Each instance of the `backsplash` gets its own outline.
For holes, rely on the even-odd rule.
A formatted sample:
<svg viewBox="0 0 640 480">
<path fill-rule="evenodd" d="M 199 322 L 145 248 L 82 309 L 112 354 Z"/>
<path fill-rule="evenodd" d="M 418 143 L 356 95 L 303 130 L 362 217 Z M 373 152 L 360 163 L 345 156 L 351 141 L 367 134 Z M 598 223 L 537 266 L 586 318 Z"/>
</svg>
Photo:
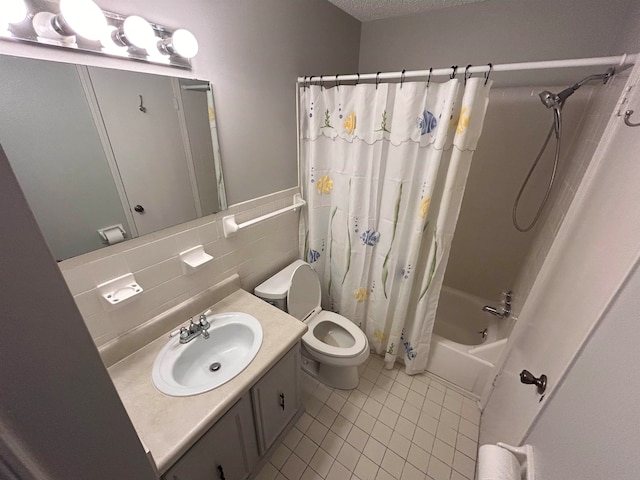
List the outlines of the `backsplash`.
<svg viewBox="0 0 640 480">
<path fill-rule="evenodd" d="M 239 223 L 291 205 L 294 193 L 300 193 L 297 187 L 232 206 L 226 211 L 67 260 L 58 264 L 96 345 L 101 346 L 235 273 L 240 276 L 242 288 L 251 292 L 255 286 L 279 269 L 298 257 L 298 213 L 289 212 L 246 229 L 227 239 L 222 231 L 222 217 L 234 214 Z M 105 309 L 96 289 L 97 285 L 128 273 L 133 273 L 137 282 L 144 290 L 139 297 L 113 309 Z M 189 275 L 183 274 L 179 253 L 200 244 L 214 259 Z"/>
</svg>

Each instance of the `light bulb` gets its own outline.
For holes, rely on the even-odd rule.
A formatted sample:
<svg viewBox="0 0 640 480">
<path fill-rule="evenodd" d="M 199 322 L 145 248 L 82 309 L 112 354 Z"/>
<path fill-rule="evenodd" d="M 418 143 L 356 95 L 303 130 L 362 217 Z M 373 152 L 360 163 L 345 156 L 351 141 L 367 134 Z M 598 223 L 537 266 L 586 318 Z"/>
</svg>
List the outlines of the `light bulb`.
<svg viewBox="0 0 640 480">
<path fill-rule="evenodd" d="M 62 17 L 70 29 L 77 34 L 90 40 L 99 40 L 103 37 L 107 27 L 107 22 L 104 14 L 98 5 L 93 0 L 60 0 L 60 9 Z"/>
<path fill-rule="evenodd" d="M 153 29 L 149 22 L 143 18 L 138 16 L 131 16 L 126 18 L 123 24 L 123 31 L 126 42 L 141 49 L 150 50 L 156 46 L 157 42 L 157 38 Z"/>
<path fill-rule="evenodd" d="M 178 29 L 173 33 L 171 42 L 173 50 L 179 55 L 189 59 L 194 57 L 198 53 L 199 47 L 197 39 L 189 30 L 183 29 Z"/>
<path fill-rule="evenodd" d="M 16 24 L 22 22 L 27 16 L 28 10 L 23 0 L 2 0 L 0 3 L 0 26 L 8 27 L 8 24 Z"/>
</svg>

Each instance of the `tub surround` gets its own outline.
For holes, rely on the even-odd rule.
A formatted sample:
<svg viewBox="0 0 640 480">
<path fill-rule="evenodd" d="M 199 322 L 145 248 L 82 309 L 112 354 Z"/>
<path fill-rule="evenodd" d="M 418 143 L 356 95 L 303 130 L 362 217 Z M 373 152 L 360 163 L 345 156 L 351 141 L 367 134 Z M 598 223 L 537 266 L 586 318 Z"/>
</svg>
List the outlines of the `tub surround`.
<svg viewBox="0 0 640 480">
<path fill-rule="evenodd" d="M 160 474 L 164 473 L 272 367 L 297 343 L 307 330 L 306 325 L 245 291 L 240 289 L 239 277 L 237 275 L 201 295 L 157 317 L 122 339 L 120 345 L 112 344 L 100 350 L 115 386 L 141 440 L 151 453 Z M 153 363 L 158 353 L 168 340 L 168 332 L 185 323 L 191 315 L 195 315 L 212 304 L 206 300 L 213 300 L 212 313 L 237 311 L 251 314 L 260 321 L 264 335 L 262 345 L 256 357 L 242 373 L 224 385 L 205 393 L 187 397 L 170 397 L 159 392 L 152 383 L 151 372 Z M 119 361 L 117 360 L 149 337 L 156 339 Z"/>
</svg>

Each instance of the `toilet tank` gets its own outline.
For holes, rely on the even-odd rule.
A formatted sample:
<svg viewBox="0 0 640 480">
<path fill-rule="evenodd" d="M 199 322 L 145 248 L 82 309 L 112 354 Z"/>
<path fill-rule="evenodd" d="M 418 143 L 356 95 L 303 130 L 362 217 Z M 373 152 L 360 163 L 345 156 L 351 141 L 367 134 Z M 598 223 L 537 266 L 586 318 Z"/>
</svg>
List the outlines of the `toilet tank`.
<svg viewBox="0 0 640 480">
<path fill-rule="evenodd" d="M 305 263 L 303 260 L 297 260 L 263 282 L 254 289 L 254 294 L 258 297 L 284 311 L 287 311 L 286 300 L 291 281 L 293 274 L 297 267 Z"/>
</svg>

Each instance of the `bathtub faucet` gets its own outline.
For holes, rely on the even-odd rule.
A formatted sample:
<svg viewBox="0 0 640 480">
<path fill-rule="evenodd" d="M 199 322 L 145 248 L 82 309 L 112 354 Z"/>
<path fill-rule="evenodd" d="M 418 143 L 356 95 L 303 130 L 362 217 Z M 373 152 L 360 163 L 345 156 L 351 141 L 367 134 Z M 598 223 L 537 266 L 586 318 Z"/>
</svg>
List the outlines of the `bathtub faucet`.
<svg viewBox="0 0 640 480">
<path fill-rule="evenodd" d="M 500 318 L 505 318 L 509 316 L 511 312 L 512 291 L 503 292 L 503 298 L 500 303 L 500 307 L 484 306 L 482 310 Z"/>
</svg>

